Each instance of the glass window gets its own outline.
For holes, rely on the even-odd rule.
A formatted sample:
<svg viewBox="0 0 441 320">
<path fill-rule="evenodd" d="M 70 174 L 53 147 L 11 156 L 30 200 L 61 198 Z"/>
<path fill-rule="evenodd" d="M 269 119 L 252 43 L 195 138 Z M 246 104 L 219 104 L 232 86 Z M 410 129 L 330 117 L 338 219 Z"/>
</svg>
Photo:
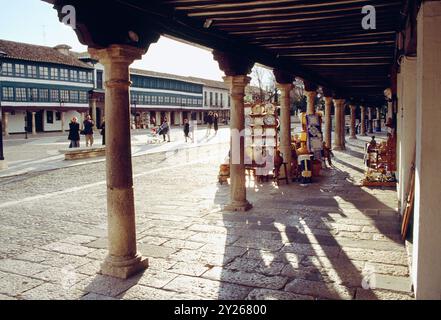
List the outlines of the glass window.
<svg viewBox="0 0 441 320">
<path fill-rule="evenodd" d="M 58 110 L 55 114 L 56 121 L 60 121 L 61 119 L 61 112 L 58 112 Z"/>
<path fill-rule="evenodd" d="M 58 80 L 59 78 L 59 70 L 56 68 L 51 68 L 50 74 L 50 78 L 53 80 Z"/>
<path fill-rule="evenodd" d="M 228 107 L 230 107 L 231 103 L 230 97 L 228 94 Z"/>
<path fill-rule="evenodd" d="M 220 106 L 223 107 L 223 93 L 220 93 Z"/>
<path fill-rule="evenodd" d="M 69 74 L 68 69 L 60 69 L 60 80 L 68 81 L 69 79 Z"/>
<path fill-rule="evenodd" d="M 37 68 L 36 66 L 28 65 L 27 68 L 27 76 L 30 78 L 36 78 L 37 76 Z"/>
<path fill-rule="evenodd" d="M 39 101 L 46 102 L 44 101 L 49 101 L 49 90 L 47 89 L 39 89 L 39 93 L 38 91 L 39 97 Z"/>
<path fill-rule="evenodd" d="M 60 96 L 61 102 L 68 102 L 69 100 L 69 90 L 60 90 Z"/>
<path fill-rule="evenodd" d="M 97 73 L 97 88 L 99 89 L 103 89 L 103 71 L 98 70 Z"/>
<path fill-rule="evenodd" d="M 74 90 L 70 90 L 69 95 L 70 101 L 73 102 L 78 102 L 79 98 L 79 92 Z"/>
<path fill-rule="evenodd" d="M 47 67 L 41 67 L 40 65 L 39 70 L 39 74 L 40 78 L 45 79 L 49 79 L 49 68 Z"/>
<path fill-rule="evenodd" d="M 170 97 L 166 96 L 164 100 L 165 103 L 170 103 Z"/>
<path fill-rule="evenodd" d="M 152 103 L 157 103 L 157 96 L 152 96 Z"/>
<path fill-rule="evenodd" d="M 2 99 L 8 101 L 13 101 L 14 97 L 14 91 L 12 87 L 3 87 L 2 90 Z"/>
<path fill-rule="evenodd" d="M 158 99 L 159 103 L 161 103 L 161 105 L 164 101 L 164 97 L 163 96 L 159 96 Z"/>
<path fill-rule="evenodd" d="M 16 101 L 25 101 L 27 100 L 26 93 L 26 89 L 24 88 L 16 88 Z"/>
<path fill-rule="evenodd" d="M 70 81 L 77 82 L 78 80 L 78 72 L 75 70 L 70 70 Z"/>
<path fill-rule="evenodd" d="M 79 71 L 79 81 L 84 83 L 88 82 L 87 72 L 83 71 Z"/>
<path fill-rule="evenodd" d="M 13 64 L 11 63 L 3 63 L 2 66 L 2 75 L 7 76 L 12 76 L 13 74 Z"/>
<path fill-rule="evenodd" d="M 60 98 L 59 100 L 59 91 L 54 89 L 51 89 L 50 92 L 50 97 L 52 102 L 59 102 Z"/>
<path fill-rule="evenodd" d="M 24 64 L 15 64 L 15 75 L 21 77 L 25 77 L 25 68 Z"/>
<path fill-rule="evenodd" d="M 88 75 L 88 82 L 93 83 L 93 75 L 92 71 L 91 71 L 87 73 Z"/>
<path fill-rule="evenodd" d="M 204 92 L 204 106 L 207 106 L 207 102 L 208 104 L 207 99 L 207 92 Z"/>
<path fill-rule="evenodd" d="M 218 106 L 218 94 L 216 91 L 215 96 L 215 105 Z"/>
<path fill-rule="evenodd" d="M 151 101 L 151 96 L 147 95 L 145 98 L 147 99 L 145 99 L 146 103 L 150 103 Z"/>
<path fill-rule="evenodd" d="M 80 102 L 87 102 L 88 100 L 88 93 L 85 91 L 80 91 L 79 94 L 79 98 Z"/>
<path fill-rule="evenodd" d="M 46 121 L 48 124 L 52 124 L 54 120 L 54 116 L 53 111 L 46 111 Z"/>
<path fill-rule="evenodd" d="M 181 104 L 182 100 L 181 97 L 178 97 L 176 98 L 177 104 Z"/>
<path fill-rule="evenodd" d="M 38 101 L 38 89 L 32 88 L 33 89 L 29 88 L 27 89 L 28 91 L 28 96 L 30 101 Z"/>
<path fill-rule="evenodd" d="M 208 93 L 210 94 L 210 100 L 209 105 L 212 106 L 213 104 L 213 93 L 212 92 Z"/>
<path fill-rule="evenodd" d="M 172 104 L 176 104 L 176 97 L 171 97 L 170 99 Z"/>
</svg>

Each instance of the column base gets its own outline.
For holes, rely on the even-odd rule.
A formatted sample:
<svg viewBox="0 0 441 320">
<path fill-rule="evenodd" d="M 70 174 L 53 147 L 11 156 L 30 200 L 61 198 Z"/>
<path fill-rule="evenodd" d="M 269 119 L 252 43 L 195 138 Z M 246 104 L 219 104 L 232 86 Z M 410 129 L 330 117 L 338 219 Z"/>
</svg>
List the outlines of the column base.
<svg viewBox="0 0 441 320">
<path fill-rule="evenodd" d="M 344 147 L 340 146 L 334 146 L 332 149 L 336 151 L 343 151 L 346 149 Z"/>
<path fill-rule="evenodd" d="M 244 212 L 249 210 L 253 207 L 252 204 L 245 200 L 246 201 L 237 202 L 233 202 L 229 204 L 224 206 L 224 210 L 227 211 L 239 211 Z"/>
<path fill-rule="evenodd" d="M 139 253 L 134 257 L 119 257 L 108 255 L 103 263 L 101 264 L 101 268 L 100 272 L 101 274 L 123 279 L 126 279 L 148 268 L 149 264 L 147 258 L 143 258 Z"/>
<path fill-rule="evenodd" d="M 350 136 L 349 139 L 357 140 L 356 139 L 358 138 L 355 136 Z"/>
<path fill-rule="evenodd" d="M 8 168 L 8 164 L 7 164 L 6 160 L 0 160 L 0 170 L 4 170 Z"/>
</svg>

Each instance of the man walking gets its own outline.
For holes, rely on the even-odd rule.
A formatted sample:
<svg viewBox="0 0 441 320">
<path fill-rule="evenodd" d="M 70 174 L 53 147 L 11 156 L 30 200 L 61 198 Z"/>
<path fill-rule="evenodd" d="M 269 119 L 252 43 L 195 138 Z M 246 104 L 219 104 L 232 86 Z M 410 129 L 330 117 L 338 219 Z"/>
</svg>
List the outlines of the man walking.
<svg viewBox="0 0 441 320">
<path fill-rule="evenodd" d="M 86 120 L 84 120 L 83 125 L 84 125 L 84 129 L 83 131 L 86 138 L 86 147 L 90 146 L 91 148 L 92 146 L 94 141 L 93 134 L 93 128 L 95 124 L 94 123 L 90 115 L 87 115 Z"/>
</svg>

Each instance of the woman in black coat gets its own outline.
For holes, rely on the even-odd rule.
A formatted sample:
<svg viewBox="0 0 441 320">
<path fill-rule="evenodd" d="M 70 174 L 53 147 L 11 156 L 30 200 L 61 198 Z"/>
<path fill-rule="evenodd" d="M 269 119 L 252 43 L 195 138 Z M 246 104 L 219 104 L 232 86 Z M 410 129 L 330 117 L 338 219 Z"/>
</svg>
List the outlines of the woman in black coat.
<svg viewBox="0 0 441 320">
<path fill-rule="evenodd" d="M 105 145 L 105 121 L 103 121 L 101 125 L 101 129 L 102 141 L 102 145 Z"/>
<path fill-rule="evenodd" d="M 219 117 L 218 113 L 214 113 L 213 117 L 213 121 L 215 134 L 216 136 L 218 129 L 218 125 Z"/>
<path fill-rule="evenodd" d="M 76 117 L 73 117 L 71 122 L 69 124 L 69 133 L 68 140 L 70 140 L 71 141 L 69 147 L 70 148 L 79 148 L 80 146 L 80 136 L 79 132 L 80 130 L 80 126 L 78 122 Z"/>
</svg>

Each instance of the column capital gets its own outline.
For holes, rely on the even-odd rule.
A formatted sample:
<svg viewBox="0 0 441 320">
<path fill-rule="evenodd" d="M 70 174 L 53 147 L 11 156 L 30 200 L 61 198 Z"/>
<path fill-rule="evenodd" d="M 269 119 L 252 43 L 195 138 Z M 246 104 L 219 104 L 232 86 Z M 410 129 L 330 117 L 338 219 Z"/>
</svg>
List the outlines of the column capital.
<svg viewBox="0 0 441 320">
<path fill-rule="evenodd" d="M 283 94 L 283 91 L 288 92 L 292 90 L 294 86 L 292 83 L 281 83 L 277 82 L 276 85 L 276 87 L 282 91 Z"/>
<path fill-rule="evenodd" d="M 345 99 L 333 99 L 334 103 L 334 106 L 337 107 L 343 107 L 345 102 Z"/>
<path fill-rule="evenodd" d="M 331 104 L 333 102 L 333 98 L 330 96 L 324 96 L 325 105 L 326 104 Z"/>
<path fill-rule="evenodd" d="M 140 48 L 128 45 L 114 44 L 102 49 L 88 48 L 88 52 L 90 53 L 91 57 L 100 61 L 101 63 L 106 64 L 110 62 L 115 63 L 124 63 L 131 64 L 134 60 L 141 59 L 143 54 L 147 53 L 147 49 L 143 48 Z"/>
<path fill-rule="evenodd" d="M 314 91 L 314 93 L 317 89 L 317 85 L 307 80 L 303 80 L 304 85 L 305 89 L 305 91 L 311 91 L 309 92 Z"/>
<path fill-rule="evenodd" d="M 282 70 L 278 69 L 274 69 L 273 72 L 274 75 L 277 83 L 280 84 L 292 84 L 295 79 L 295 76 Z"/>
<path fill-rule="evenodd" d="M 350 105 L 350 109 L 355 111 L 357 107 L 356 105 L 352 104 Z"/>
<path fill-rule="evenodd" d="M 222 52 L 217 50 L 213 50 L 213 55 L 214 59 L 218 62 L 220 70 L 224 71 L 226 76 L 244 76 L 250 73 L 253 66 L 254 62 L 243 56 L 231 53 Z"/>
</svg>

